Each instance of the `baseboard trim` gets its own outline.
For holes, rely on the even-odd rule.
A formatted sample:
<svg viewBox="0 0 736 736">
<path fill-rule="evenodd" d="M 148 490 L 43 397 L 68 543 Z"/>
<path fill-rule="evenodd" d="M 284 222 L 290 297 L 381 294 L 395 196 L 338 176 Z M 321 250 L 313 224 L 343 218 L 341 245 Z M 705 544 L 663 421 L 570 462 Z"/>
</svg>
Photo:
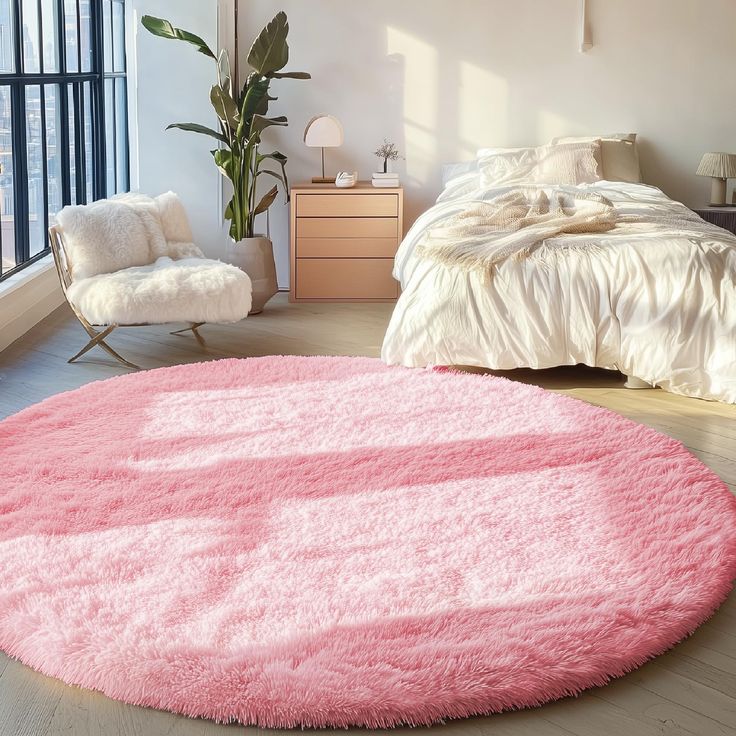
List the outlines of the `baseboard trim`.
<svg viewBox="0 0 736 736">
<path fill-rule="evenodd" d="M 64 303 L 64 299 L 53 262 L 50 256 L 32 265 L 0 284 L 0 352 L 31 329 L 39 322 Z"/>
</svg>

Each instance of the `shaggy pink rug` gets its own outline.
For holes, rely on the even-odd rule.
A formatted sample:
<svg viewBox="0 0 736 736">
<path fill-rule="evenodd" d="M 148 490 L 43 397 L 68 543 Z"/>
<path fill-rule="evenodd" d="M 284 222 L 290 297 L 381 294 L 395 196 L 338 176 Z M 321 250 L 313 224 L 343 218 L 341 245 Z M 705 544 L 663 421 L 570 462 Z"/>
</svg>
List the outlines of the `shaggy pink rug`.
<svg viewBox="0 0 736 736">
<path fill-rule="evenodd" d="M 727 596 L 736 573 L 736 501 L 721 481 L 675 441 L 600 408 L 499 378 L 394 368 L 363 358 L 273 358 L 182 366 L 121 377 L 53 398 L 0 423 L 0 648 L 42 672 L 128 702 L 199 716 L 273 727 L 419 724 L 541 703 L 607 682 L 662 652 L 694 630 Z"/>
</svg>

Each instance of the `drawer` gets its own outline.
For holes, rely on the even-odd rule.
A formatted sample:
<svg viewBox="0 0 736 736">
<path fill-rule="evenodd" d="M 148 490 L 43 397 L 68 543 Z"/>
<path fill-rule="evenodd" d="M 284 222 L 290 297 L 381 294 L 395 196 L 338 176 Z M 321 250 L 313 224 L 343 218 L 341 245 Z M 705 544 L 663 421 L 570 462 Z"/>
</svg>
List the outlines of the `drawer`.
<svg viewBox="0 0 736 736">
<path fill-rule="evenodd" d="M 296 258 L 394 258 L 398 247 L 398 239 L 394 238 L 298 238 L 296 242 Z"/>
<path fill-rule="evenodd" d="M 349 300 L 372 299 L 395 299 L 398 295 L 398 283 L 392 278 L 393 259 L 346 259 L 334 258 L 328 259 L 314 258 L 308 259 L 298 258 L 296 262 L 296 284 L 295 295 L 297 299 L 342 299 Z"/>
<path fill-rule="evenodd" d="M 298 238 L 398 238 L 398 218 L 359 218 L 296 218 L 296 233 Z"/>
<path fill-rule="evenodd" d="M 297 194 L 296 217 L 398 217 L 398 194 L 339 194 L 335 195 L 327 194 Z"/>
</svg>

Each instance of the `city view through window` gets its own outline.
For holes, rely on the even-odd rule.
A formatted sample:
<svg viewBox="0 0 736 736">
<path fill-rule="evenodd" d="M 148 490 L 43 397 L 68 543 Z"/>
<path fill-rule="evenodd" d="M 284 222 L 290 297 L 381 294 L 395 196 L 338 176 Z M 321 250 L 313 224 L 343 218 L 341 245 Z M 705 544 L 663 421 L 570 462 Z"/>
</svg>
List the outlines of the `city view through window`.
<svg viewBox="0 0 736 736">
<path fill-rule="evenodd" d="M 0 0 L 0 233 L 0 279 L 48 252 L 46 231 L 65 204 L 81 204 L 129 189 L 124 0 Z"/>
</svg>

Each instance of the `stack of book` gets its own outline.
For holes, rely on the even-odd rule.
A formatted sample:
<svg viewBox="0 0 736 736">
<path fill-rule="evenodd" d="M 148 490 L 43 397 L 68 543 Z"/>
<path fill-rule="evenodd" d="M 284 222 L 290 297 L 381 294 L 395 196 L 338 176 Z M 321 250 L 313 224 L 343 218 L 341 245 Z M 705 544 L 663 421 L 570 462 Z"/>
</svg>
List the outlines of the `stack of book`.
<svg viewBox="0 0 736 736">
<path fill-rule="evenodd" d="M 374 187 L 385 188 L 394 188 L 399 187 L 399 179 L 398 174 L 392 173 L 374 172 L 372 176 L 372 183 Z"/>
</svg>

